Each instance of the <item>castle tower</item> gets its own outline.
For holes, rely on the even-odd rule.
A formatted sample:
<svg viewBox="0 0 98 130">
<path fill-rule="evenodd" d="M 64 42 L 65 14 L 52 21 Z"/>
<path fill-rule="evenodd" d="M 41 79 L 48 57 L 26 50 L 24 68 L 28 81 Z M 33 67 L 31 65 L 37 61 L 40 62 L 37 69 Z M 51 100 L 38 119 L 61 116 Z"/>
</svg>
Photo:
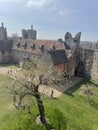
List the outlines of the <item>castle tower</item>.
<svg viewBox="0 0 98 130">
<path fill-rule="evenodd" d="M 23 29 L 22 30 L 22 37 L 26 39 L 32 39 L 36 40 L 37 35 L 37 31 L 35 30 L 33 30 L 33 25 L 31 25 L 31 28 L 27 30 Z"/>
<path fill-rule="evenodd" d="M 25 40 L 27 37 L 27 31 L 23 29 L 22 30 L 22 36 Z"/>
<path fill-rule="evenodd" d="M 7 31 L 5 27 L 4 29 L 4 24 L 2 22 L 0 29 L 0 40 L 5 41 L 7 40 Z"/>
</svg>

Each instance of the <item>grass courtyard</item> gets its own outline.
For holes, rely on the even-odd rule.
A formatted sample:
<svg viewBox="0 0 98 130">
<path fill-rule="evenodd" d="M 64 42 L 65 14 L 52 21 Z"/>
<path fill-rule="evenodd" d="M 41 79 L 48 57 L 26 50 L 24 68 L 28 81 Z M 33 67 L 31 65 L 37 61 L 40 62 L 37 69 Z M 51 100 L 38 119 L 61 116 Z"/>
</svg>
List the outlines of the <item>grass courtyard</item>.
<svg viewBox="0 0 98 130">
<path fill-rule="evenodd" d="M 25 111 L 21 110 L 16 110 L 13 105 L 12 98 L 12 96 L 10 92 L 6 87 L 10 85 L 10 81 L 7 79 L 6 75 L 2 75 L 1 73 L 0 78 L 0 130 L 51 130 L 51 128 L 54 128 L 56 130 L 98 130 L 98 85 L 95 85 L 98 83 L 92 82 L 94 83 L 90 82 L 90 88 L 94 95 L 90 96 L 91 101 L 92 101 L 90 105 L 87 103 L 87 96 L 83 94 L 82 89 L 83 89 L 83 85 L 87 83 L 88 81 L 89 80 L 84 80 L 82 81 L 66 92 L 65 92 L 59 97 L 55 99 L 42 95 L 42 100 L 44 104 L 45 108 L 46 117 L 49 119 L 49 123 L 50 125 L 46 127 L 42 126 L 38 126 L 35 122 L 36 117 L 38 114 L 38 110 L 36 102 L 34 98 L 30 98 L 30 100 L 28 100 L 28 103 L 32 104 L 32 109 L 31 107 L 32 115 L 28 114 L 26 110 Z"/>
</svg>

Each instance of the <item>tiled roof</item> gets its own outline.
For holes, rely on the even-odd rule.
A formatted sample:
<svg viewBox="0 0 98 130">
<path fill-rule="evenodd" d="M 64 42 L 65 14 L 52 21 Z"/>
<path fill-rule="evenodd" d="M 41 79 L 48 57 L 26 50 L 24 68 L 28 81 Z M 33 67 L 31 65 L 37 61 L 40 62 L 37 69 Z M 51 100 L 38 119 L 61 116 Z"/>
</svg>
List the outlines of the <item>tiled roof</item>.
<svg viewBox="0 0 98 130">
<path fill-rule="evenodd" d="M 54 49 L 57 50 L 61 50 L 65 48 L 64 44 L 61 43 L 61 42 L 50 40 L 38 40 L 24 39 L 16 39 L 18 40 L 14 40 L 13 44 L 13 48 L 11 49 L 15 50 L 28 52 L 32 53 L 39 54 L 45 51 L 54 50 Z"/>
</svg>

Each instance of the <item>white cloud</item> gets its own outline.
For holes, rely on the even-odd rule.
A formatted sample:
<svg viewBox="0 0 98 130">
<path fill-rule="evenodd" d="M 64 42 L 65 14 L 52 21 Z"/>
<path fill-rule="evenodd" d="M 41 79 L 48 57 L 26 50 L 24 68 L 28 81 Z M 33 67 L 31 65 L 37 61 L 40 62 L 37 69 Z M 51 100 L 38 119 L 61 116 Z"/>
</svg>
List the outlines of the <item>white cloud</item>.
<svg viewBox="0 0 98 130">
<path fill-rule="evenodd" d="M 74 13 L 74 10 L 68 9 L 64 9 L 66 10 L 60 10 L 58 11 L 58 15 L 63 16 L 65 16 L 70 15 Z"/>
<path fill-rule="evenodd" d="M 18 3 L 22 1 L 23 0 L 0 0 L 0 4 L 5 3 Z"/>
<path fill-rule="evenodd" d="M 58 14 L 61 15 L 65 15 L 66 12 L 62 10 L 59 10 Z"/>
<path fill-rule="evenodd" d="M 26 6 L 33 9 L 46 7 L 52 4 L 53 2 L 53 0 L 28 0 L 26 4 Z"/>
</svg>

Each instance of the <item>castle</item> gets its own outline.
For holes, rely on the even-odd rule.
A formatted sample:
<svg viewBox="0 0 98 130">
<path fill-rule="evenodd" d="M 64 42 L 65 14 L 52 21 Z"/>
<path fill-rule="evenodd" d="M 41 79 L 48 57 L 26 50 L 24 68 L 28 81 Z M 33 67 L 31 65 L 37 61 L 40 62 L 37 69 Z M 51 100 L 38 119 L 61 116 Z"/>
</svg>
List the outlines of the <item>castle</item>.
<svg viewBox="0 0 98 130">
<path fill-rule="evenodd" d="M 60 39 L 56 40 L 38 40 L 37 37 L 37 31 L 35 30 L 33 30 L 33 26 L 31 24 L 31 29 L 25 30 L 24 28 L 22 31 L 22 37 L 18 38 L 12 38 L 10 41 L 7 36 L 7 31 L 2 22 L 2 25 L 0 28 L 0 63 L 8 62 L 19 63 L 23 61 L 25 59 L 34 59 L 43 57 L 45 63 L 50 64 L 50 63 L 54 64 L 54 65 L 58 71 L 66 71 L 67 74 L 71 76 L 72 76 L 75 74 L 79 76 L 82 73 L 87 73 L 91 78 L 97 80 L 98 82 L 98 48 L 98 44 L 94 44 L 96 45 L 92 48 L 85 48 L 80 45 L 81 32 L 77 33 L 75 37 L 73 38 L 71 34 L 72 33 L 67 32 L 64 40 Z"/>
</svg>

